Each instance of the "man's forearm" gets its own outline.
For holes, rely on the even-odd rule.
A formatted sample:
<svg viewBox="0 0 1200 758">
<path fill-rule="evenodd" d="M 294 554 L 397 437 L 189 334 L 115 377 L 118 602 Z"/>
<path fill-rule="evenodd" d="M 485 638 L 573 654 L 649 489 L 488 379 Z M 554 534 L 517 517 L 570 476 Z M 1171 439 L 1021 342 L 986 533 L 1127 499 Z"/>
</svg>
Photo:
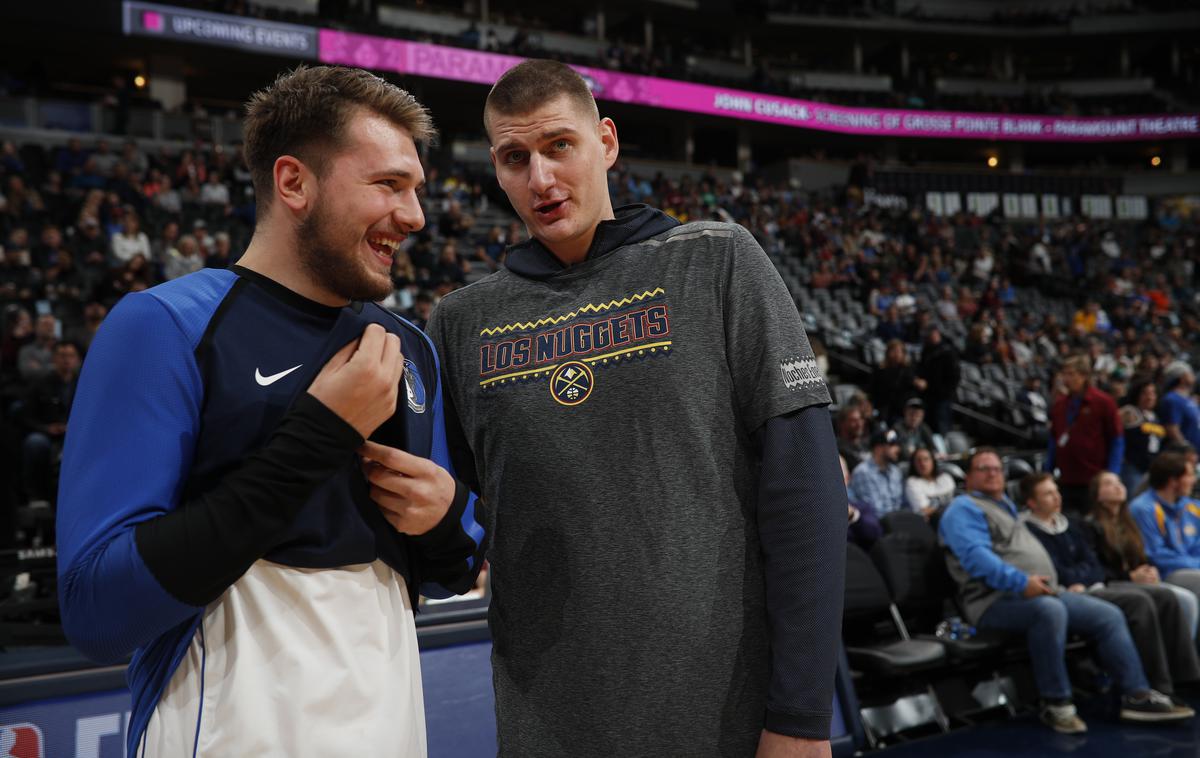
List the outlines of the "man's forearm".
<svg viewBox="0 0 1200 758">
<path fill-rule="evenodd" d="M 761 430 L 762 464 L 759 487 L 758 526 L 763 550 L 768 614 L 771 627 L 772 671 L 765 725 L 768 730 L 793 737 L 828 740 L 843 600 L 847 500 L 828 408 L 819 405 L 767 421 Z"/>
</svg>

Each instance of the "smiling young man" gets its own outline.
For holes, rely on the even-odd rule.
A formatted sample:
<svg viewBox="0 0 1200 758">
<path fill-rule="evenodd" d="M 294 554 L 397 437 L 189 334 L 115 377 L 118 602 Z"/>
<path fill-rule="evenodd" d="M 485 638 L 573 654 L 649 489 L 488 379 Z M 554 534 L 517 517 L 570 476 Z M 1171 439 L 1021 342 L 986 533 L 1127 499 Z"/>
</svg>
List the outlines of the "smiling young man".
<svg viewBox="0 0 1200 758">
<path fill-rule="evenodd" d="M 491 618 L 500 755 L 505 756 L 806 756 L 827 754 L 842 598 L 847 499 L 829 413 L 829 397 L 794 304 L 765 253 L 740 225 L 704 222 L 682 225 L 647 205 L 612 209 L 606 177 L 619 152 L 616 125 L 599 114 L 585 82 L 563 63 L 529 60 L 501 76 L 488 97 L 484 116 L 497 178 L 533 239 L 509 248 L 502 270 L 443 299 L 429 326 L 444 362 L 448 400 L 462 424 L 447 423 L 460 472 L 474 473 L 494 531 Z"/>
<path fill-rule="evenodd" d="M 324 756 L 346 754 L 424 756 L 425 730 L 413 609 L 418 591 L 469 590 L 483 534 L 473 520 L 473 497 L 448 471 L 437 357 L 423 334 L 373 303 L 391 292 L 390 267 L 396 245 L 425 222 L 417 194 L 424 177 L 415 144 L 434 135 L 429 114 L 411 95 L 362 70 L 301 67 L 251 98 L 245 125 L 246 155 L 256 189 L 259 217 L 250 247 L 233 270 L 204 270 L 123 299 L 101 327 L 84 365 L 64 454 L 58 528 L 61 604 L 67 637 L 92 659 L 116 660 L 133 653 L 128 678 L 134 701 L 126 739 L 130 756 Z"/>
</svg>

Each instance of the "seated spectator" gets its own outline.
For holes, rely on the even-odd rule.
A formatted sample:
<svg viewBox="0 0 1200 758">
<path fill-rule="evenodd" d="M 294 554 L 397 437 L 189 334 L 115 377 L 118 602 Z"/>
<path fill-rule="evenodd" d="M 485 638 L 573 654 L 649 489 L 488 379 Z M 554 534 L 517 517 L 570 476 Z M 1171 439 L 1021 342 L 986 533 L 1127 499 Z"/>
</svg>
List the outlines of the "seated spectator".
<svg viewBox="0 0 1200 758">
<path fill-rule="evenodd" d="M 506 247 L 504 240 L 504 230 L 498 225 L 493 225 L 489 230 L 485 238 L 479 242 L 476 248 L 475 258 L 487 265 L 490 270 L 494 271 L 498 269 L 502 261 Z"/>
<path fill-rule="evenodd" d="M 1106 583 L 1105 571 L 1078 522 L 1062 514 L 1062 500 L 1052 475 L 1044 472 L 1028 474 L 1021 482 L 1021 498 L 1028 509 L 1019 516 L 1050 555 L 1060 584 L 1069 592 L 1086 593 L 1116 605 L 1124 615 L 1151 688 L 1169 696 L 1175 692 L 1175 684 L 1190 683 L 1200 680 L 1200 666 L 1189 620 L 1174 591 L 1157 584 L 1140 584 L 1121 581 Z"/>
<path fill-rule="evenodd" d="M 3 314 L 3 332 L 0 336 L 0 375 L 6 383 L 19 378 L 19 355 L 22 348 L 35 340 L 33 320 L 28 310 L 14 304 L 5 307 Z"/>
<path fill-rule="evenodd" d="M 1086 732 L 1086 724 L 1079 718 L 1071 698 L 1072 689 L 1063 656 L 1068 632 L 1081 634 L 1093 641 L 1102 663 L 1113 676 L 1121 694 L 1120 715 L 1125 719 L 1148 722 L 1183 718 L 1170 698 L 1150 688 L 1121 610 L 1107 602 L 1082 593 L 1061 592 L 1053 562 L 1043 546 L 1019 520 L 1017 507 L 1006 495 L 1001 457 L 991 448 L 976 449 L 967 462 L 967 493 L 954 499 L 939 523 L 939 538 L 947 550 L 947 567 L 957 586 L 960 601 L 969 622 L 981 629 L 992 629 L 1025 634 L 1036 686 L 1041 699 L 1040 719 L 1057 732 L 1075 734 Z"/>
<path fill-rule="evenodd" d="M 1151 462 L 1149 473 L 1149 488 L 1130 503 L 1130 512 L 1140 531 L 1148 559 L 1166 582 L 1181 586 L 1200 596 L 1200 506 L 1190 496 L 1196 480 L 1195 468 L 1181 453 L 1162 453 Z"/>
<path fill-rule="evenodd" d="M 875 334 L 878 338 L 888 343 L 901 341 L 906 332 L 905 324 L 901 321 L 899 307 L 893 302 L 886 310 L 882 319 L 876 327 Z"/>
<path fill-rule="evenodd" d="M 903 416 L 906 401 L 915 396 L 925 384 L 916 375 L 909 361 L 905 344 L 897 337 L 887 343 L 884 362 L 873 371 L 868 388 L 868 394 L 883 423 L 891 424 Z"/>
<path fill-rule="evenodd" d="M 869 437 L 866 431 L 867 427 L 866 421 L 861 408 L 853 405 L 848 405 L 839 409 L 836 418 L 836 429 L 839 451 L 852 467 L 856 466 L 870 455 Z"/>
<path fill-rule="evenodd" d="M 1158 571 L 1147 559 L 1141 533 L 1130 512 L 1126 489 L 1118 477 L 1110 472 L 1103 472 L 1095 477 L 1089 489 L 1091 512 L 1084 522 L 1085 532 L 1091 546 L 1104 566 L 1106 582 L 1129 582 L 1167 587 L 1175 593 L 1187 619 L 1194 639 L 1200 627 L 1200 601 L 1194 593 L 1180 586 L 1162 582 Z"/>
<path fill-rule="evenodd" d="M 1165 428 L 1168 440 L 1172 442 L 1186 442 L 1194 448 L 1200 449 L 1200 409 L 1194 397 L 1195 377 L 1194 373 L 1188 364 L 1181 361 L 1174 361 L 1164 369 L 1164 395 L 1159 405 L 1158 414 Z"/>
<path fill-rule="evenodd" d="M 140 255 L 149 262 L 151 258 L 151 253 L 149 240 L 146 234 L 140 228 L 140 220 L 131 208 L 126 208 L 122 217 L 121 230 L 113 235 L 111 242 L 111 253 L 114 261 L 119 265 L 128 263 L 136 255 Z"/>
<path fill-rule="evenodd" d="M 199 248 L 202 257 L 206 257 L 214 252 L 216 243 L 214 237 L 209 234 L 207 224 L 203 219 L 198 219 L 193 222 L 192 235 L 195 239 Z"/>
<path fill-rule="evenodd" d="M 899 441 L 896 432 L 881 430 L 872 434 L 870 458 L 860 463 L 853 469 L 848 493 L 852 501 L 869 504 L 880 517 L 894 511 L 906 509 L 908 505 L 905 496 L 903 476 L 897 462 L 899 458 Z"/>
<path fill-rule="evenodd" d="M 932 449 L 928 447 L 919 447 L 911 455 L 909 472 L 905 484 L 906 499 L 910 507 L 923 515 L 927 520 L 940 509 L 948 505 L 953 498 L 956 490 L 956 483 L 950 474 L 940 471 Z"/>
<path fill-rule="evenodd" d="M 882 534 L 882 528 L 873 507 L 868 503 L 850 500 L 848 495 L 848 514 L 849 522 L 847 536 L 848 541 L 856 544 L 868 551 Z M 850 480 L 850 475 L 846 460 L 843 456 L 839 456 L 844 482 L 848 487 Z"/>
<path fill-rule="evenodd" d="M 1093 477 L 1105 469 L 1119 474 L 1124 456 L 1123 427 L 1114 398 L 1092 385 L 1090 361 L 1086 355 L 1075 355 L 1065 361 L 1061 374 L 1067 393 L 1056 398 L 1050 413 L 1051 425 L 1044 471 L 1051 472 L 1058 468 L 1065 509 L 1069 515 L 1084 516 L 1088 508 L 1087 489 Z"/>
<path fill-rule="evenodd" d="M 28 382 L 38 380 L 52 373 L 54 368 L 53 359 L 55 346 L 59 338 L 59 322 L 54 315 L 47 313 L 38 316 L 34 330 L 34 340 L 20 348 L 17 357 L 18 370 L 21 378 Z"/>
<path fill-rule="evenodd" d="M 83 323 L 68 335 L 68 339 L 76 344 L 85 353 L 90 347 L 100 326 L 107 314 L 107 309 L 102 302 L 90 301 L 83 306 Z"/>
<path fill-rule="evenodd" d="M 902 458 L 909 458 L 920 448 L 926 448 L 937 453 L 944 452 L 938 449 L 938 444 L 934 434 L 928 425 L 924 423 L 925 413 L 923 401 L 916 397 L 911 397 L 905 402 L 902 421 L 894 428 L 900 440 Z"/>
<path fill-rule="evenodd" d="M 61 448 L 67 427 L 68 416 L 75 391 L 81 360 L 79 348 L 72 342 L 58 342 L 53 351 L 53 368 L 49 374 L 30 383 L 23 407 L 23 421 L 28 432 L 22 444 L 22 460 L 23 482 L 27 498 L 31 505 L 48 505 L 53 498 L 55 478 L 54 461 Z"/>
<path fill-rule="evenodd" d="M 1131 385 L 1119 414 L 1124 428 L 1124 458 L 1120 473 L 1120 479 L 1127 491 L 1135 491 L 1147 474 L 1151 460 L 1163 449 L 1166 437 L 1166 429 L 1159 421 L 1154 409 L 1157 404 L 1157 388 L 1152 381 L 1142 380 Z"/>
<path fill-rule="evenodd" d="M 205 267 L 205 262 L 200 253 L 199 246 L 195 238 L 191 235 L 183 235 L 178 241 L 177 246 L 167 251 L 163 269 L 163 274 L 166 280 L 172 280 L 200 270 Z"/>
<path fill-rule="evenodd" d="M 222 181 L 219 173 L 215 171 L 209 174 L 208 179 L 202 186 L 199 199 L 202 204 L 216 206 L 223 208 L 229 207 L 230 197 L 228 186 Z"/>
<path fill-rule="evenodd" d="M 237 259 L 232 255 L 231 239 L 229 233 L 221 231 L 213 235 L 214 245 L 213 251 L 204 259 L 204 267 L 209 268 L 225 269 L 234 264 Z"/>
</svg>

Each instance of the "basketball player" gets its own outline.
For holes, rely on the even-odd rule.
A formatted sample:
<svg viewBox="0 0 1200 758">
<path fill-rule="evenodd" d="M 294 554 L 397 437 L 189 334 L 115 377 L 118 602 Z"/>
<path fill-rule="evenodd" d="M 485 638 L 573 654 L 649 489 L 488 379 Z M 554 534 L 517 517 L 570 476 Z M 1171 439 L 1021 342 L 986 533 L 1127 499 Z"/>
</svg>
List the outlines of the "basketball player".
<svg viewBox="0 0 1200 758">
<path fill-rule="evenodd" d="M 682 224 L 644 204 L 612 209 L 605 175 L 619 155 L 616 125 L 599 114 L 586 82 L 569 68 L 553 61 L 526 61 L 500 77 L 483 112 L 497 179 L 533 238 L 510 248 L 501 271 L 443 298 L 428 327 L 443 360 L 452 451 L 488 506 L 493 590 L 491 617 L 500 756 L 518 758 L 588 756 L 827 756 L 843 589 L 846 498 L 828 406 L 830 398 L 793 302 L 763 250 L 741 226 L 708 222 Z"/>
<path fill-rule="evenodd" d="M 129 756 L 425 756 L 425 729 L 413 611 L 419 588 L 444 594 L 469 590 L 482 535 L 473 515 L 474 497 L 448 472 L 437 356 L 421 332 L 373 303 L 391 292 L 390 267 L 396 246 L 425 223 L 417 193 L 424 180 L 416 146 L 435 134 L 428 112 L 405 91 L 359 69 L 299 68 L 251 98 L 245 125 L 245 149 L 259 204 L 254 238 L 234 270 L 205 270 L 122 299 L 100 329 L 83 369 L 64 456 L 58 526 L 61 602 L 67 636 L 89 657 L 106 662 L 134 654 L 127 674 L 134 704 L 127 734 Z"/>
</svg>

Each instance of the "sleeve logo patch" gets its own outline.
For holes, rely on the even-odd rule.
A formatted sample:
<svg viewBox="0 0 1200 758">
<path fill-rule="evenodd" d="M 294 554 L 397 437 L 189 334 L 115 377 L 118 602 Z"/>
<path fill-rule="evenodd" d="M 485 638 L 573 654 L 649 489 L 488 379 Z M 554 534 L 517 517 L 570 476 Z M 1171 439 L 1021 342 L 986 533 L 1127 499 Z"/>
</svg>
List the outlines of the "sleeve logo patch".
<svg viewBox="0 0 1200 758">
<path fill-rule="evenodd" d="M 789 391 L 822 385 L 824 380 L 818 367 L 817 361 L 813 358 L 804 359 L 798 357 L 782 360 L 780 367 L 784 385 Z"/>
</svg>

